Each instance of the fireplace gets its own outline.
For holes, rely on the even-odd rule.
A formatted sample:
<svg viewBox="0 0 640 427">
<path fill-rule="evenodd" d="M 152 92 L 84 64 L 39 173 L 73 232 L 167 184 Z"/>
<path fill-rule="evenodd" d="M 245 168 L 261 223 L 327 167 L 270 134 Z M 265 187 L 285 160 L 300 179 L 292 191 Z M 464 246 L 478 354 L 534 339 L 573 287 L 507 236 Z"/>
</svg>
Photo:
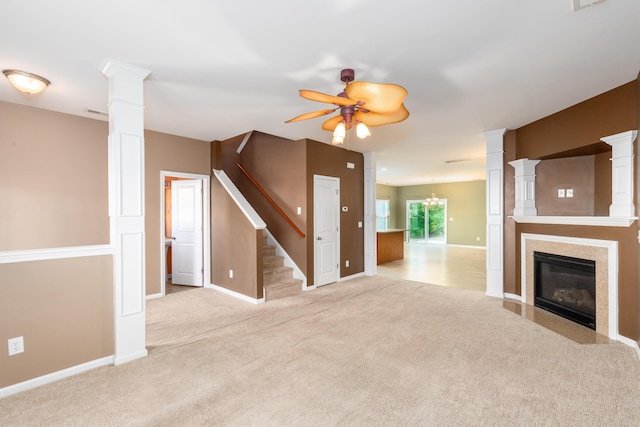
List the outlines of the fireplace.
<svg viewBox="0 0 640 427">
<path fill-rule="evenodd" d="M 596 326 L 596 261 L 535 251 L 533 255 L 534 261 L 534 305 L 588 327 L 595 330 Z"/>
</svg>

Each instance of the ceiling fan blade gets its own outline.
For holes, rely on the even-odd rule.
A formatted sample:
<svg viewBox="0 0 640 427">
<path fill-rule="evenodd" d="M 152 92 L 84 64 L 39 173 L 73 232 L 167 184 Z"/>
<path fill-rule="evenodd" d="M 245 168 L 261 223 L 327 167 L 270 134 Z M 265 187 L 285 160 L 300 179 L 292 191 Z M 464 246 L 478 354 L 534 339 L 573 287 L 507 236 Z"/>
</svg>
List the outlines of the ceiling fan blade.
<svg viewBox="0 0 640 427">
<path fill-rule="evenodd" d="M 303 114 L 286 121 L 285 123 L 289 123 L 294 122 L 310 119 L 333 113 L 337 109 L 328 109 L 324 110 L 320 110 Z"/>
<path fill-rule="evenodd" d="M 370 111 L 366 112 L 359 110 L 355 112 L 355 119 L 365 123 L 368 127 L 372 127 L 390 124 L 400 122 L 409 117 L 409 113 L 405 106 L 402 103 L 397 110 L 389 113 L 381 113 Z"/>
<path fill-rule="evenodd" d="M 363 102 L 362 107 L 370 111 L 378 113 L 389 113 L 394 112 L 400 108 L 407 95 L 406 89 L 401 86 L 394 84 L 387 84 L 364 82 L 352 82 L 345 88 L 345 92 L 350 99 Z"/>
<path fill-rule="evenodd" d="M 307 99 L 319 102 L 329 103 L 341 106 L 347 106 L 356 105 L 356 101 L 351 99 L 337 96 L 330 95 L 315 91 L 309 90 L 299 90 L 300 96 Z"/>
<path fill-rule="evenodd" d="M 333 132 L 338 123 L 344 119 L 341 115 L 337 115 L 325 121 L 322 125 L 322 129 Z"/>
</svg>

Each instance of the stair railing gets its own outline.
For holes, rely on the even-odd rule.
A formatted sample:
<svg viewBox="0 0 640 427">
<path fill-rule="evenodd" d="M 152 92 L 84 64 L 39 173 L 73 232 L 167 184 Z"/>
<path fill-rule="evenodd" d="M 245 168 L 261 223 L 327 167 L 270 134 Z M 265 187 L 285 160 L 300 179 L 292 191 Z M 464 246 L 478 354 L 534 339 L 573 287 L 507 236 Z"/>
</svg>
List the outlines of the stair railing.
<svg viewBox="0 0 640 427">
<path fill-rule="evenodd" d="M 236 164 L 243 173 L 254 185 L 261 193 L 272 205 L 276 210 L 294 230 L 298 235 L 299 237 L 304 238 L 305 234 L 299 229 L 287 215 L 259 184 L 240 163 Z"/>
</svg>

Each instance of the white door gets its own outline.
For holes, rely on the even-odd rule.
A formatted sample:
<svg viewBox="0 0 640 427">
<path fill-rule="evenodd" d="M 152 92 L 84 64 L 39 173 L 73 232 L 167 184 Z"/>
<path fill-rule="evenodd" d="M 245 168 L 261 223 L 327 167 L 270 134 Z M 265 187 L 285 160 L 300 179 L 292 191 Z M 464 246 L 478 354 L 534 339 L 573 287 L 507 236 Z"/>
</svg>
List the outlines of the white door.
<svg viewBox="0 0 640 427">
<path fill-rule="evenodd" d="M 339 179 L 337 178 L 314 175 L 314 257 L 315 285 L 320 286 L 336 282 L 339 277 L 339 220 L 340 216 L 339 197 Z"/>
<path fill-rule="evenodd" d="M 202 202 L 202 180 L 174 180 L 172 184 L 172 284 L 196 286 L 203 286 L 203 254 L 202 231 L 203 227 L 202 218 L 203 209 Z"/>
</svg>

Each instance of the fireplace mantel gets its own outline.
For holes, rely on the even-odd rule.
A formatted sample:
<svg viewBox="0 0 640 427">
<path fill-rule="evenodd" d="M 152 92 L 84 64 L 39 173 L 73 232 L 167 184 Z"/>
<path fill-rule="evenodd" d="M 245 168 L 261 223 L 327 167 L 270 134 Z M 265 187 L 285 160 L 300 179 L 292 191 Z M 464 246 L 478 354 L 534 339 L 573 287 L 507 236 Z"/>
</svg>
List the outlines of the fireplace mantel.
<svg viewBox="0 0 640 427">
<path fill-rule="evenodd" d="M 513 215 L 515 216 L 508 216 L 518 223 L 541 224 L 568 225 L 593 226 L 625 227 L 629 227 L 638 219 L 637 217 L 583 216 L 533 216 Z"/>
</svg>

